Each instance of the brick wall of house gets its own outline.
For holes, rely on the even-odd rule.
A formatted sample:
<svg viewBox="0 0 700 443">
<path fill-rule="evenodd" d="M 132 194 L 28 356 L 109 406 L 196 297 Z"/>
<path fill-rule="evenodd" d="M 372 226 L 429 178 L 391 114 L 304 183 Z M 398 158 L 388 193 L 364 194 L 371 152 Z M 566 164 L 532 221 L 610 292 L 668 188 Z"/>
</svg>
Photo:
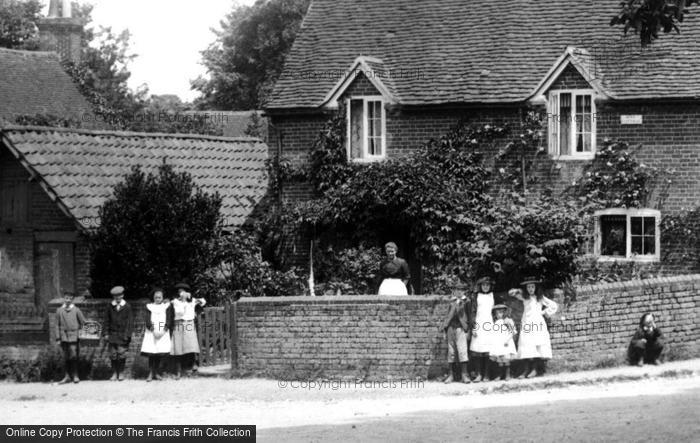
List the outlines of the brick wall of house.
<svg viewBox="0 0 700 443">
<path fill-rule="evenodd" d="M 597 101 L 596 106 L 597 146 L 601 149 L 606 139 L 621 139 L 634 147 L 642 145 L 636 152 L 637 158 L 644 164 L 672 172 L 670 185 L 659 179 L 649 200 L 647 207 L 661 210 L 662 214 L 674 214 L 684 209 L 697 207 L 700 196 L 700 159 L 697 155 L 700 144 L 700 102 L 627 102 Z M 461 120 L 478 124 L 506 124 L 517 129 L 521 118 L 521 109 L 513 106 L 449 109 L 443 108 L 423 109 L 388 107 L 386 112 L 387 152 L 389 157 L 400 157 L 416 149 L 430 139 L 440 137 Z M 307 161 L 309 151 L 329 114 L 301 116 L 272 115 L 272 120 L 277 129 L 284 134 L 283 156 L 300 165 Z M 556 195 L 566 190 L 581 174 L 588 160 L 553 160 L 545 151 L 528 159 L 532 164 L 529 176 L 536 181 L 528 188 L 533 191 L 549 190 Z M 663 264 L 639 266 L 661 274 L 681 274 L 697 271 L 697 264 L 685 257 L 682 245 L 662 244 L 662 254 L 666 256 Z M 574 68 L 568 67 L 554 84 L 552 88 L 587 88 L 585 81 Z M 345 94 L 376 94 L 376 90 L 366 78 L 360 76 Z M 487 154 L 487 166 L 501 167 L 515 158 L 507 157 L 496 166 L 491 158 L 509 139 L 497 141 Z M 642 125 L 623 125 L 620 117 L 624 115 L 642 115 Z M 308 198 L 310 193 L 304 194 L 304 186 L 294 185 L 294 199 Z"/>
<path fill-rule="evenodd" d="M 255 374 L 282 378 L 341 377 L 379 379 L 390 377 L 436 377 L 446 372 L 446 346 L 444 336 L 437 328 L 448 308 L 447 298 L 438 296 L 414 297 L 341 296 L 337 297 L 309 297 L 245 299 L 238 302 L 239 371 L 244 374 Z M 577 300 L 568 306 L 560 305 L 561 311 L 551 326 L 554 359 L 549 364 L 552 370 L 600 367 L 624 363 L 628 344 L 642 314 L 650 310 L 656 314 L 658 325 L 668 338 L 666 358 L 700 358 L 700 274 L 584 287 L 579 288 Z"/>
</svg>

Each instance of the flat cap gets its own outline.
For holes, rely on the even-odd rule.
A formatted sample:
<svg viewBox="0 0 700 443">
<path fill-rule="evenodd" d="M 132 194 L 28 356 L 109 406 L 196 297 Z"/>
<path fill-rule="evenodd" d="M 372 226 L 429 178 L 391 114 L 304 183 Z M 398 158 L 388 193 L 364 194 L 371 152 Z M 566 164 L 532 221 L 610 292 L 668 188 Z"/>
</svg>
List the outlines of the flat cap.
<svg viewBox="0 0 700 443">
<path fill-rule="evenodd" d="M 112 288 L 110 292 L 112 296 L 120 295 L 124 293 L 124 287 L 120 286 L 116 286 Z"/>
</svg>

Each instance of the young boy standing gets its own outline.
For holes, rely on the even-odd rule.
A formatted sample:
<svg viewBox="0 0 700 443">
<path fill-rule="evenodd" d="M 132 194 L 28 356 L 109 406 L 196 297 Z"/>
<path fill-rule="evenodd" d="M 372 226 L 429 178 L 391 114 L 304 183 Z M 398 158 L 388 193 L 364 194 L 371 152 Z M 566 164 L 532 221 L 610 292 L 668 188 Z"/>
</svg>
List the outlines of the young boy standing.
<svg viewBox="0 0 700 443">
<path fill-rule="evenodd" d="M 74 298 L 72 293 L 66 292 L 64 295 L 64 304 L 56 310 L 56 341 L 60 344 L 64 359 L 65 365 L 65 377 L 58 383 L 63 384 L 68 383 L 72 380 L 75 383 L 79 383 L 78 369 L 79 349 L 79 332 L 85 324 L 85 319 L 80 309 L 72 303 Z"/>
<path fill-rule="evenodd" d="M 470 383 L 468 371 L 468 341 L 470 332 L 471 318 L 471 302 L 466 296 L 462 295 L 453 297 L 447 314 L 440 328 L 445 331 L 446 335 L 448 350 L 447 362 L 450 367 L 450 372 L 444 383 L 450 383 L 454 381 L 454 373 L 457 372 L 457 363 L 461 372 L 461 381 L 464 383 Z"/>
<path fill-rule="evenodd" d="M 133 330 L 133 320 L 131 307 L 124 299 L 124 288 L 120 286 L 116 286 L 110 291 L 113 299 L 108 307 L 103 332 L 105 338 L 109 344 L 111 362 L 113 374 L 110 381 L 123 381 L 126 358 L 126 354 L 130 343 Z"/>
</svg>

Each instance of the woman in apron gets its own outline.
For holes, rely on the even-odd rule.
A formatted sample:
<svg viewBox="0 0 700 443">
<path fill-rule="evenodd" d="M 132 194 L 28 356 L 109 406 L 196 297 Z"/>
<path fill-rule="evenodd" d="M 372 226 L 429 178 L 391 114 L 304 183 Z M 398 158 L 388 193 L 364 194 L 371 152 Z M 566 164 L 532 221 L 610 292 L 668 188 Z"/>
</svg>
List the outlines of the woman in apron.
<svg viewBox="0 0 700 443">
<path fill-rule="evenodd" d="M 378 293 L 380 295 L 388 295 L 395 296 L 408 295 L 407 285 L 410 279 L 410 271 L 407 262 L 403 259 L 396 256 L 398 249 L 395 243 L 390 242 L 385 245 L 386 257 L 380 265 L 380 276 L 382 280 Z"/>
</svg>

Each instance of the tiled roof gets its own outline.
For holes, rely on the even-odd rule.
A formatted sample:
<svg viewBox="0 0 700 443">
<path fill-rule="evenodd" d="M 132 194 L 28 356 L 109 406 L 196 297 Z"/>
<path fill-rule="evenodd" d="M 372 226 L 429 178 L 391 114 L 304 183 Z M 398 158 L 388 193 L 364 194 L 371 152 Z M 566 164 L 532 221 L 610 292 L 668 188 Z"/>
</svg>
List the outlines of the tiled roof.
<svg viewBox="0 0 700 443">
<path fill-rule="evenodd" d="M 124 179 L 137 164 L 147 171 L 152 171 L 164 162 L 173 165 L 177 171 L 187 171 L 204 191 L 210 193 L 218 192 L 223 199 L 222 212 L 227 226 L 242 225 L 267 192 L 267 175 L 265 163 L 268 153 L 268 147 L 256 138 L 230 138 L 190 135 L 94 131 L 33 127 L 10 126 L 0 129 L 3 142 L 23 164 L 28 169 L 36 174 L 49 194 L 55 196 L 67 211 L 85 228 L 94 227 L 98 221 L 98 210 L 105 200 L 112 196 L 113 187 Z"/>
<path fill-rule="evenodd" d="M 78 121 L 93 121 L 83 116 L 93 114 L 92 108 L 62 67 L 57 54 L 48 52 L 40 52 L 0 49 L 0 118 L 12 123 L 17 115 L 25 115 L 48 114 L 66 118 L 73 118 Z"/>
<path fill-rule="evenodd" d="M 640 49 L 639 37 L 633 34 L 624 37 L 621 27 L 609 27 L 610 20 L 618 10 L 620 2 L 587 0 L 550 1 L 522 0 L 477 2 L 465 0 L 313 0 L 280 78 L 275 87 L 267 109 L 317 108 L 339 79 L 333 72 L 346 71 L 358 56 L 370 56 L 381 60 L 384 67 L 392 72 L 393 89 L 401 104 L 412 105 L 456 103 L 509 103 L 527 100 L 545 75 L 569 46 L 590 51 L 601 84 L 613 99 L 664 98 L 700 98 L 700 10 L 692 9 L 681 26 L 681 34 L 664 34 L 647 49 Z"/>
</svg>

